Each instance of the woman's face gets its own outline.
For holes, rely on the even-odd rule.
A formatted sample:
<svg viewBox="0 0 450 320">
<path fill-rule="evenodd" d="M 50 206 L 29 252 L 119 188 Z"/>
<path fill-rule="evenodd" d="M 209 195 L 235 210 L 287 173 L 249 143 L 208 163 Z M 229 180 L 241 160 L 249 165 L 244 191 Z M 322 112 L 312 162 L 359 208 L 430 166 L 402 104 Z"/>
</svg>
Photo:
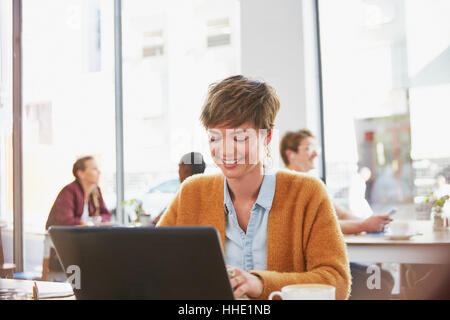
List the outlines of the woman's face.
<svg viewBox="0 0 450 320">
<path fill-rule="evenodd" d="M 92 159 L 91 159 L 84 162 L 85 166 L 85 170 L 79 170 L 78 172 L 78 176 L 80 180 L 86 183 L 93 184 L 98 184 L 99 179 L 100 175 L 100 171 L 98 168 L 96 161 Z"/>
<path fill-rule="evenodd" d="M 306 137 L 308 138 L 303 139 L 298 147 L 297 152 L 291 151 L 289 155 L 289 163 L 298 171 L 303 172 L 307 172 L 315 168 L 314 161 L 318 154 L 318 148 L 315 142 L 315 139 L 311 137 Z"/>
<path fill-rule="evenodd" d="M 271 134 L 270 130 L 267 130 L 268 134 L 266 138 L 266 130 L 259 129 L 255 125 L 251 120 L 236 128 L 231 128 L 225 125 L 220 125 L 214 128 L 208 128 L 208 136 L 211 154 L 213 160 L 223 173 L 229 179 L 234 179 L 243 177 L 250 172 L 257 169 L 261 169 L 261 157 L 260 153 L 265 144 L 270 143 Z"/>
</svg>

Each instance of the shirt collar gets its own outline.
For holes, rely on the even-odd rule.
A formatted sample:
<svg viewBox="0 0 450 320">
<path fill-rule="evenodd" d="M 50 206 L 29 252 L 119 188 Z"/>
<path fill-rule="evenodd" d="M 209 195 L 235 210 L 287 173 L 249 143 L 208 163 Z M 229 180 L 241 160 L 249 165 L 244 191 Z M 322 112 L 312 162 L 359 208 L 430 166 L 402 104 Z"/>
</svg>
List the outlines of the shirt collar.
<svg viewBox="0 0 450 320">
<path fill-rule="evenodd" d="M 255 203 L 256 204 L 268 210 L 271 208 L 275 191 L 276 183 L 276 172 L 272 170 L 266 170 L 264 176 L 263 180 L 257 199 Z M 224 177 L 224 204 L 229 212 L 232 206 L 233 206 L 230 194 L 228 189 L 226 177 Z"/>
</svg>

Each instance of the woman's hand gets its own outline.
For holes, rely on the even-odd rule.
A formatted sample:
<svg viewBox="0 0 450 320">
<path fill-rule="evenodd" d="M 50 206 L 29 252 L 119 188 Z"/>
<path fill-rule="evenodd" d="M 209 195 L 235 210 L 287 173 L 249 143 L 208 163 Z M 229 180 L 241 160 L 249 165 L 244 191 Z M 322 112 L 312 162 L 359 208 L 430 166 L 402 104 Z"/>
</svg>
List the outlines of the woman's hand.
<svg viewBox="0 0 450 320">
<path fill-rule="evenodd" d="M 255 298 L 261 295 L 263 291 L 263 282 L 259 277 L 244 271 L 240 269 L 235 267 L 227 266 L 229 276 L 232 289 L 234 293 L 234 297 L 237 299 L 244 295 Z"/>
<path fill-rule="evenodd" d="M 362 231 L 369 232 L 367 233 L 379 232 L 383 231 L 386 224 L 390 223 L 392 220 L 389 215 L 378 215 L 376 216 L 372 216 L 368 218 L 362 222 Z"/>
</svg>

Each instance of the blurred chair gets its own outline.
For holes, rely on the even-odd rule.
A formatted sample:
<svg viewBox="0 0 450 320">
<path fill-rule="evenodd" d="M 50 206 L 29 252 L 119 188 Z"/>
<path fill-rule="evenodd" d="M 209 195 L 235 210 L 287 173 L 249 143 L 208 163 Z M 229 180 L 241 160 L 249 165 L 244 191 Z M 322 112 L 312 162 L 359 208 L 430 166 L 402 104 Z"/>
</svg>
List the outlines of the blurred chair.
<svg viewBox="0 0 450 320">
<path fill-rule="evenodd" d="M 47 232 L 44 241 L 44 251 L 42 269 L 42 273 L 41 280 L 43 281 L 62 282 L 66 282 L 67 279 L 61 265 L 61 271 L 55 270 L 55 266 L 52 267 L 51 264 L 52 264 L 51 251 L 54 250 L 54 246 L 50 236 Z M 59 260 L 60 259 L 56 258 L 58 262 L 59 265 Z"/>
<path fill-rule="evenodd" d="M 49 268 L 48 269 L 50 254 L 50 249 L 52 246 L 51 240 L 47 232 L 44 239 L 44 255 L 43 259 L 42 272 L 33 271 L 29 271 L 17 273 L 14 274 L 14 279 L 29 280 L 33 280 L 46 281 L 48 276 L 48 272 Z"/>
<path fill-rule="evenodd" d="M 41 280 L 43 281 L 47 281 L 48 277 L 51 252 L 51 248 L 53 247 L 53 244 L 50 237 L 48 233 L 46 233 L 44 241 L 44 253 L 43 257 L 42 274 Z"/>
<path fill-rule="evenodd" d="M 2 230 L 2 226 L 0 226 L 0 278 L 13 278 L 15 268 L 16 268 L 15 264 L 9 263 L 5 263 L 4 261 L 4 257 L 2 241 L 2 234 L 1 236 Z"/>
</svg>

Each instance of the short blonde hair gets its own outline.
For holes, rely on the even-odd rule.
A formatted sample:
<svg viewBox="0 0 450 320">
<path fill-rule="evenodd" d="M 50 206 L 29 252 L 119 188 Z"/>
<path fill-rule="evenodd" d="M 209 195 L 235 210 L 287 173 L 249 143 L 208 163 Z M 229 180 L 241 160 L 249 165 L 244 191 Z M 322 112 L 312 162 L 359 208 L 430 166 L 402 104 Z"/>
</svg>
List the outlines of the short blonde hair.
<svg viewBox="0 0 450 320">
<path fill-rule="evenodd" d="M 224 123 L 232 127 L 237 127 L 250 120 L 260 129 L 273 129 L 275 119 L 280 107 L 280 103 L 277 95 L 274 89 L 266 83 L 261 81 L 251 80 L 241 75 L 236 75 L 210 85 L 207 97 L 202 109 L 200 119 L 205 128 L 210 128 Z"/>
</svg>

